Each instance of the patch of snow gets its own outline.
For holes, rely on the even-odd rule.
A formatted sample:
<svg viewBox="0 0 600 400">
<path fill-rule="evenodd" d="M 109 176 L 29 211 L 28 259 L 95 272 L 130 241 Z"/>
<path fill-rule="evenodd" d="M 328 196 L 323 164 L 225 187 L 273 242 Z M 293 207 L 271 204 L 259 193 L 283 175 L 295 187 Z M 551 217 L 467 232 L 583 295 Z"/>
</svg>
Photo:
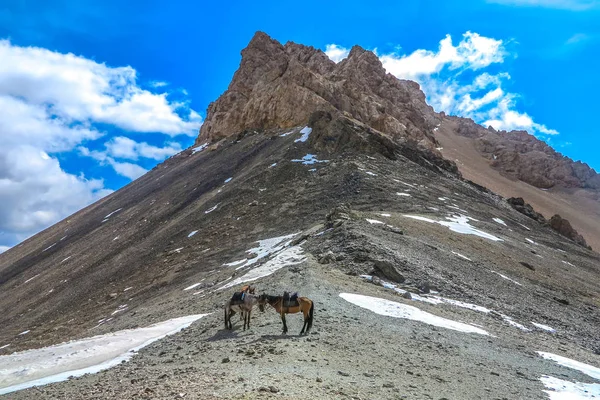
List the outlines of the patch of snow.
<svg viewBox="0 0 600 400">
<path fill-rule="evenodd" d="M 312 169 L 307 170 L 310 172 L 315 172 L 318 170 L 316 168 L 312 168 Z"/>
<path fill-rule="evenodd" d="M 377 314 L 397 318 L 402 318 L 426 323 L 435 326 L 466 333 L 475 333 L 483 335 L 490 335 L 485 330 L 466 324 L 443 318 L 423 311 L 416 307 L 384 299 L 357 294 L 347 293 L 341 293 L 339 296 L 350 303 L 369 310 Z"/>
<path fill-rule="evenodd" d="M 577 382 L 571 382 L 550 376 L 544 375 L 540 379 L 544 386 L 551 390 L 543 390 L 548 395 L 550 400 L 577 400 L 596 399 L 600 397 L 600 384 L 596 383 L 592 384 Z"/>
<path fill-rule="evenodd" d="M 273 258 L 262 265 L 252 269 L 242 276 L 231 281 L 217 290 L 221 290 L 238 285 L 242 283 L 254 281 L 272 274 L 278 270 L 285 267 L 302 263 L 306 258 L 303 249 L 298 245 L 296 245 L 285 249 L 276 254 Z"/>
<path fill-rule="evenodd" d="M 41 274 L 36 274 L 36 275 L 26 280 L 24 283 L 27 283 L 39 276 Z"/>
<path fill-rule="evenodd" d="M 407 197 L 411 197 L 412 196 L 408 193 L 402 192 L 397 192 L 396 195 L 401 196 Z"/>
<path fill-rule="evenodd" d="M 275 167 L 277 164 L 278 163 L 274 163 L 270 165 L 269 168 Z"/>
<path fill-rule="evenodd" d="M 120 305 L 116 310 L 111 313 L 111 316 L 116 314 L 127 310 L 127 304 L 123 304 L 125 305 Z"/>
<path fill-rule="evenodd" d="M 391 214 L 383 213 L 382 213 L 378 215 L 381 215 L 379 216 L 387 217 L 391 217 Z"/>
<path fill-rule="evenodd" d="M 554 361 L 560 365 L 579 371 L 595 379 L 600 380 L 600 368 L 587 364 L 562 356 L 551 353 L 538 351 L 537 353 L 544 358 Z"/>
<path fill-rule="evenodd" d="M 235 266 L 243 264 L 247 262 L 248 260 L 249 259 L 245 258 L 244 259 L 236 261 L 229 263 L 222 264 L 225 266 Z"/>
<path fill-rule="evenodd" d="M 519 223 L 519 225 L 520 225 L 524 228 L 529 231 L 530 231 L 532 230 L 528 227 L 524 225 Z"/>
<path fill-rule="evenodd" d="M 307 154 L 301 159 L 292 159 L 291 162 L 299 162 L 303 164 L 304 165 L 312 165 L 316 163 L 326 163 L 330 161 L 328 160 L 318 160 L 315 155 L 311 154 Z"/>
<path fill-rule="evenodd" d="M 371 224 L 384 224 L 384 222 L 378 220 L 372 219 L 365 219 Z"/>
<path fill-rule="evenodd" d="M 58 241 L 62 241 L 67 238 L 67 236 L 65 236 L 63 237 Z"/>
<path fill-rule="evenodd" d="M 50 249 L 56 245 L 58 243 L 55 243 L 51 245 L 44 249 L 42 252 L 44 252 Z"/>
<path fill-rule="evenodd" d="M 546 375 L 539 378 L 545 386 L 550 390 L 545 391 L 551 400 L 560 400 L 567 399 L 571 400 L 586 399 L 591 399 L 600 397 L 600 384 L 596 383 L 592 384 L 577 382 L 571 382 Z M 579 371 L 587 375 L 596 380 L 600 380 L 600 368 L 551 353 L 543 352 L 536 352 L 546 359 L 554 361 L 560 365 L 569 368 Z"/>
<path fill-rule="evenodd" d="M 534 241 L 528 238 L 525 238 L 526 241 L 532 244 L 533 244 L 537 245 L 538 244 Z"/>
<path fill-rule="evenodd" d="M 471 259 L 457 252 L 453 251 L 452 252 L 452 253 L 459 257 L 469 261 L 473 261 Z"/>
<path fill-rule="evenodd" d="M 209 143 L 208 142 L 193 148 L 193 154 L 195 154 L 202 151 L 208 147 Z"/>
<path fill-rule="evenodd" d="M 205 214 L 211 213 L 212 211 L 216 210 L 218 206 L 221 203 L 218 203 L 218 204 L 208 210 L 205 211 Z"/>
<path fill-rule="evenodd" d="M 121 208 L 118 209 L 110 213 L 104 217 L 104 219 L 108 219 L 108 218 L 123 209 Z"/>
<path fill-rule="evenodd" d="M 67 257 L 60 262 L 62 263 L 66 261 L 72 257 L 73 256 L 69 256 Z"/>
<path fill-rule="evenodd" d="M 178 253 L 180 253 L 182 249 L 183 251 L 184 247 L 182 247 L 180 248 L 175 249 L 171 252 Z"/>
<path fill-rule="evenodd" d="M 463 234 L 474 235 L 494 241 L 503 241 L 503 240 L 495 236 L 482 231 L 475 228 L 468 223 L 469 220 L 473 220 L 472 218 L 462 215 L 458 215 L 450 217 L 446 217 L 447 221 L 437 221 L 424 217 L 412 215 L 405 215 L 403 216 L 414 219 L 431 223 L 435 223 L 447 227 L 452 231 Z"/>
<path fill-rule="evenodd" d="M 417 188 L 413 185 L 396 179 L 393 179 L 395 182 L 400 183 L 404 185 L 412 188 Z"/>
<path fill-rule="evenodd" d="M 500 273 L 496 271 L 491 270 L 491 272 L 498 275 L 504 279 L 505 279 L 514 283 L 519 286 L 523 286 L 522 284 Z"/>
<path fill-rule="evenodd" d="M 189 238 L 195 235 L 198 231 L 196 230 L 191 232 L 190 232 L 187 237 Z"/>
<path fill-rule="evenodd" d="M 438 197 L 438 200 L 442 201 L 446 201 L 448 199 L 443 197 Z"/>
<path fill-rule="evenodd" d="M 126 292 L 134 288 L 132 287 L 128 287 L 124 289 L 123 292 Z"/>
<path fill-rule="evenodd" d="M 285 137 L 295 132 L 294 131 L 294 130 L 278 135 L 281 137 Z"/>
<path fill-rule="evenodd" d="M 575 265 L 567 261 L 561 260 L 561 262 L 567 265 L 574 267 L 576 267 Z"/>
<path fill-rule="evenodd" d="M 552 333 L 553 333 L 557 331 L 553 328 L 549 326 L 542 324 L 537 323 L 535 322 L 531 322 L 532 324 L 538 328 Z"/>
<path fill-rule="evenodd" d="M 493 218 L 493 222 L 494 221 L 499 224 L 506 226 L 508 225 L 501 219 L 499 218 Z"/>
<path fill-rule="evenodd" d="M 120 236 L 115 236 L 117 237 L 113 238 L 113 242 L 114 241 L 118 240 Z"/>
<path fill-rule="evenodd" d="M 508 323 L 508 324 L 517 328 L 521 330 L 526 332 L 530 332 L 532 330 L 515 321 L 510 317 L 506 315 L 502 314 L 500 314 L 504 321 Z"/>
<path fill-rule="evenodd" d="M 306 142 L 308 139 L 312 131 L 312 128 L 306 126 L 299 132 L 303 135 L 302 136 L 294 141 L 295 143 L 298 142 Z"/>
<path fill-rule="evenodd" d="M 0 346 L 0 349 L 2 349 L 6 348 L 10 346 L 10 344 L 5 344 L 7 345 Z"/>
<path fill-rule="evenodd" d="M 174 334 L 189 326 L 194 322 L 209 314 L 200 314 L 176 318 L 141 328 L 124 330 L 38 349 L 24 351 L 5 356 L 0 356 L 0 363 L 2 370 L 0 377 L 0 395 L 28 388 L 67 380 L 71 377 L 78 377 L 88 373 L 95 373 L 110 368 L 130 359 L 140 349 L 166 336 Z"/>
<path fill-rule="evenodd" d="M 280 251 L 289 246 L 293 237 L 297 236 L 301 232 L 298 232 L 293 234 L 261 240 L 257 241 L 258 247 L 247 250 L 247 253 L 256 254 L 256 256 L 247 260 L 240 266 L 236 270 L 255 264 L 262 259 Z M 232 266 L 241 264 L 241 260 L 228 264 L 223 264 L 226 265 Z"/>
<path fill-rule="evenodd" d="M 439 151 L 443 150 L 443 147 L 438 147 L 435 149 Z M 438 128 L 434 129 L 434 130 L 438 130 L 436 129 Z"/>
<path fill-rule="evenodd" d="M 433 207 L 429 207 L 427 208 L 433 211 L 439 211 L 439 208 Z"/>
<path fill-rule="evenodd" d="M 377 176 L 377 174 L 370 171 L 365 171 L 366 174 L 373 176 Z"/>
<path fill-rule="evenodd" d="M 203 281 L 206 279 L 202 279 L 201 281 L 185 288 L 184 291 L 188 291 L 193 289 L 197 287 L 202 284 L 202 280 Z"/>
<path fill-rule="evenodd" d="M 28 330 L 24 331 L 18 334 L 18 336 L 24 335 L 29 333 L 30 331 L 31 330 Z"/>
<path fill-rule="evenodd" d="M 225 183 L 229 183 L 232 179 L 232 177 L 231 177 L 227 179 L 223 182 Z"/>
</svg>

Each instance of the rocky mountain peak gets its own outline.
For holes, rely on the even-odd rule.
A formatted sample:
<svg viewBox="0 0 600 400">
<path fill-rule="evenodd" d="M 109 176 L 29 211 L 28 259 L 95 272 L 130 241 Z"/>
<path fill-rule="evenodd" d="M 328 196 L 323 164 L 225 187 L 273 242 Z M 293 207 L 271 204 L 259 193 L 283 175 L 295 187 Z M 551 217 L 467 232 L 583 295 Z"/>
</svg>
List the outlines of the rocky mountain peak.
<svg viewBox="0 0 600 400">
<path fill-rule="evenodd" d="M 425 97 L 418 84 L 398 79 L 386 72 L 377 55 L 359 46 L 354 46 L 346 59 L 337 64 L 332 61 L 319 49 L 290 42 L 283 45 L 262 32 L 257 32 L 242 53 L 242 59 L 227 91 L 209 106 L 206 118 L 196 143 L 212 142 L 234 135 L 246 130 L 266 130 L 278 128 L 286 128 L 307 124 L 313 112 L 322 111 L 345 116 L 355 120 L 395 140 L 409 140 L 429 149 L 433 149 L 436 143 L 432 131 L 438 118 L 432 108 L 426 104 Z"/>
</svg>

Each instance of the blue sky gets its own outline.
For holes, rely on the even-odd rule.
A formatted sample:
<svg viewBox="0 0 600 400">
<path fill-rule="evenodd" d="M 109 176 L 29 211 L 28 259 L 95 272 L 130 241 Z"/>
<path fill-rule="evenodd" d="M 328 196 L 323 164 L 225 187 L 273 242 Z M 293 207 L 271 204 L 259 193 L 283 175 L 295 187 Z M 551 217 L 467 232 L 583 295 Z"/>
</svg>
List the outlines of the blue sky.
<svg viewBox="0 0 600 400">
<path fill-rule="evenodd" d="M 389 71 L 398 76 L 418 80 L 436 109 L 464 115 L 505 128 L 525 128 L 573 159 L 581 160 L 600 170 L 596 109 L 600 78 L 597 72 L 600 59 L 600 0 L 503 0 L 371 2 L 250 2 L 134 1 L 43 1 L 7 0 L 0 5 L 0 69 L 0 104 L 4 111 L 0 118 L 0 202 L 0 252 L 126 183 L 166 157 L 192 144 L 208 104 L 225 90 L 240 61 L 240 51 L 258 29 L 283 42 L 291 41 L 329 50 L 330 56 L 341 55 L 354 44 L 376 51 Z"/>
</svg>

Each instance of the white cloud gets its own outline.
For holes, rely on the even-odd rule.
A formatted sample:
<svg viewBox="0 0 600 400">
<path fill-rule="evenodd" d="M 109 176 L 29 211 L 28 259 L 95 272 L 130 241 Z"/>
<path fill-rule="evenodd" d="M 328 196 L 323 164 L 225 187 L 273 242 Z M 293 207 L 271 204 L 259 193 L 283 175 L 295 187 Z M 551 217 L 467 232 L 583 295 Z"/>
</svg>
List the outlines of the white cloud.
<svg viewBox="0 0 600 400">
<path fill-rule="evenodd" d="M 176 142 L 167 143 L 165 147 L 159 147 L 151 145 L 145 142 L 138 142 L 126 137 L 118 136 L 105 143 L 108 154 L 116 158 L 121 158 L 131 160 L 138 160 L 140 157 L 161 161 L 168 157 L 178 153 L 183 149 L 180 144 Z"/>
<path fill-rule="evenodd" d="M 150 84 L 152 87 L 157 88 L 168 86 L 169 84 L 168 82 L 160 81 L 151 81 Z"/>
<path fill-rule="evenodd" d="M 103 180 L 90 180 L 67 173 L 61 169 L 59 161 L 38 148 L 30 145 L 22 145 L 0 150 L 0 217 L 0 237 L 3 241 L 2 245 L 11 244 L 21 241 L 40 230 L 56 222 L 75 211 L 112 192 L 104 187 Z"/>
<path fill-rule="evenodd" d="M 582 33 L 577 33 L 570 37 L 565 43 L 567 45 L 571 45 L 588 41 L 590 38 L 590 36 L 586 34 Z"/>
<path fill-rule="evenodd" d="M 328 44 L 325 51 L 326 55 L 333 61 L 337 63 L 344 59 L 348 56 L 349 52 L 349 49 L 347 49 L 338 45 L 334 44 Z"/>
<path fill-rule="evenodd" d="M 174 136 L 181 134 L 192 136 L 196 135 L 201 122 L 199 115 L 182 104 L 169 102 L 165 93 L 159 94 L 152 93 L 137 86 L 137 72 L 131 67 L 109 67 L 91 60 L 71 54 L 63 54 L 36 47 L 21 47 L 13 45 L 8 40 L 0 40 L 0 93 L 22 99 L 29 104 L 47 107 L 47 112 L 65 121 L 94 122 L 111 124 L 123 129 L 138 132 L 158 132 Z"/>
<path fill-rule="evenodd" d="M 80 154 L 84 156 L 90 157 L 98 161 L 102 165 L 106 165 L 112 167 L 115 172 L 120 175 L 133 180 L 138 178 L 147 172 L 147 170 L 137 164 L 126 162 L 116 161 L 113 157 L 109 156 L 107 151 L 90 150 L 84 146 L 80 146 L 78 149 Z"/>
<path fill-rule="evenodd" d="M 538 7 L 558 9 L 577 11 L 583 11 L 593 9 L 600 8 L 600 1 L 596 0 L 486 0 L 490 3 L 494 3 L 512 6 L 533 7 Z"/>
<path fill-rule="evenodd" d="M 459 44 L 454 47 L 450 34 L 441 40 L 437 51 L 419 49 L 408 55 L 387 54 L 380 57 L 383 64 L 387 71 L 399 77 L 406 79 L 416 79 L 420 77 L 438 73 L 446 67 L 450 70 L 467 69 L 478 70 L 486 67 L 494 63 L 501 63 L 504 59 L 505 51 L 502 45 L 502 41 L 484 37 L 476 33 L 466 32 Z"/>
<path fill-rule="evenodd" d="M 105 137 L 110 144 L 104 152 L 91 152 L 100 163 L 113 169 L 121 175 L 133 180 L 147 171 L 142 166 L 117 159 L 136 160 L 140 157 L 159 161 L 182 147 L 175 142 L 167 142 L 162 148 L 120 136 L 111 140 L 105 129 L 119 129 L 138 133 L 155 132 L 173 137 L 180 135 L 187 140 L 196 135 L 201 124 L 201 117 L 184 102 L 172 102 L 166 93 L 157 94 L 139 87 L 137 83 L 137 72 L 131 67 L 113 67 L 71 54 L 64 54 L 37 47 L 22 47 L 11 44 L 8 40 L 0 40 L 0 252 L 113 191 L 106 188 L 103 179 L 89 179 L 81 172 L 67 172 L 59 162 L 60 155 L 70 152 L 90 141 Z M 154 87 L 164 87 L 163 82 L 156 81 Z M 128 145 L 133 153 L 126 156 Z"/>
<path fill-rule="evenodd" d="M 526 130 L 533 134 L 554 135 L 558 132 L 534 121 L 528 114 L 517 110 L 517 100 L 519 96 L 504 89 L 506 82 L 510 80 L 510 75 L 505 72 L 491 74 L 485 70 L 494 65 L 503 63 L 507 57 L 511 56 L 507 51 L 502 40 L 485 37 L 473 32 L 466 32 L 459 43 L 455 46 L 450 35 L 441 40 L 437 50 L 419 49 L 409 54 L 388 53 L 378 55 L 385 69 L 400 79 L 409 79 L 417 81 L 425 93 L 428 101 L 437 111 L 443 111 L 449 114 L 472 118 L 477 122 L 486 126 L 490 125 L 499 130 L 510 130 L 519 129 Z M 328 45 L 332 48 L 340 48 L 335 45 Z"/>
</svg>

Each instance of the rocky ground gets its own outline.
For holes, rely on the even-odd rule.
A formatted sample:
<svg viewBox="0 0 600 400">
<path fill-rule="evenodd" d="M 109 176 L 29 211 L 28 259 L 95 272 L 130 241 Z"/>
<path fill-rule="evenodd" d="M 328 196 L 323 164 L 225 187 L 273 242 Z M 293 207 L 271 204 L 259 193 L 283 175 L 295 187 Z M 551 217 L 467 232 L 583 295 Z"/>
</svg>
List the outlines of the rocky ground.
<svg viewBox="0 0 600 400">
<path fill-rule="evenodd" d="M 328 136 L 310 135 L 303 142 L 302 126 L 293 129 L 243 135 L 195 153 L 191 149 L 173 158 L 119 192 L 69 218 L 1 256 L 2 307 L 0 343 L 8 343 L 2 354 L 149 324 L 178 316 L 212 312 L 184 331 L 143 348 L 131 361 L 97 374 L 8 394 L 5 398 L 199 398 L 361 398 L 460 399 L 547 398 L 540 377 L 545 374 L 580 382 L 592 382 L 590 377 L 541 358 L 535 351 L 548 351 L 598 366 L 597 328 L 600 324 L 598 285 L 599 255 L 514 210 L 503 198 L 461 179 L 443 160 L 410 148 L 383 144 L 359 129 L 341 150 L 327 151 Z M 280 336 L 281 323 L 275 311 L 255 312 L 250 331 L 242 332 L 239 321 L 232 332 L 223 330 L 222 306 L 233 289 L 218 290 L 229 282 L 244 282 L 244 275 L 274 260 L 275 253 L 237 271 L 239 264 L 225 265 L 258 255 L 248 253 L 260 240 L 294 234 L 288 246 L 301 246 L 306 260 L 254 281 L 261 292 L 278 294 L 289 288 L 316 301 L 314 330 L 306 338 L 295 335 L 303 325 L 299 315 L 288 316 L 291 334 Z M 394 300 L 455 321 L 474 324 L 491 335 L 459 332 L 414 321 L 379 315 L 341 299 L 340 293 L 355 293 Z M 487 313 L 445 303 L 436 305 L 420 301 L 429 289 L 437 296 L 488 308 Z M 384 286 L 388 281 L 413 294 L 409 296 Z M 552 326 L 554 334 L 535 327 L 531 322 Z M 362 274 L 374 276 L 371 283 Z"/>
<path fill-rule="evenodd" d="M 250 330 L 242 331 L 238 322 L 233 331 L 224 331 L 219 302 L 228 297 L 226 293 L 210 299 L 200 299 L 186 306 L 186 312 L 214 312 L 181 333 L 162 340 L 143 350 L 129 362 L 103 372 L 39 388 L 34 388 L 7 395 L 12 399 L 80 399 L 183 398 L 200 399 L 259 398 L 301 399 L 305 398 L 358 399 L 546 399 L 539 377 L 545 374 L 587 382 L 586 376 L 541 359 L 535 352 L 539 350 L 565 353 L 584 361 L 592 362 L 597 360 L 569 341 L 562 333 L 552 334 L 543 331 L 523 332 L 489 316 L 455 307 L 417 304 L 421 308 L 441 316 L 483 326 L 492 336 L 462 333 L 417 322 L 380 316 L 351 304 L 338 297 L 341 292 L 360 293 L 415 304 L 386 289 L 320 264 L 310 256 L 305 263 L 291 269 L 285 269 L 261 281 L 258 289 L 276 293 L 291 286 L 316 302 L 315 324 L 310 335 L 297 336 L 302 324 L 300 315 L 288 315 L 290 335 L 280 335 L 280 318 L 271 308 L 262 313 L 255 311 Z"/>
</svg>

